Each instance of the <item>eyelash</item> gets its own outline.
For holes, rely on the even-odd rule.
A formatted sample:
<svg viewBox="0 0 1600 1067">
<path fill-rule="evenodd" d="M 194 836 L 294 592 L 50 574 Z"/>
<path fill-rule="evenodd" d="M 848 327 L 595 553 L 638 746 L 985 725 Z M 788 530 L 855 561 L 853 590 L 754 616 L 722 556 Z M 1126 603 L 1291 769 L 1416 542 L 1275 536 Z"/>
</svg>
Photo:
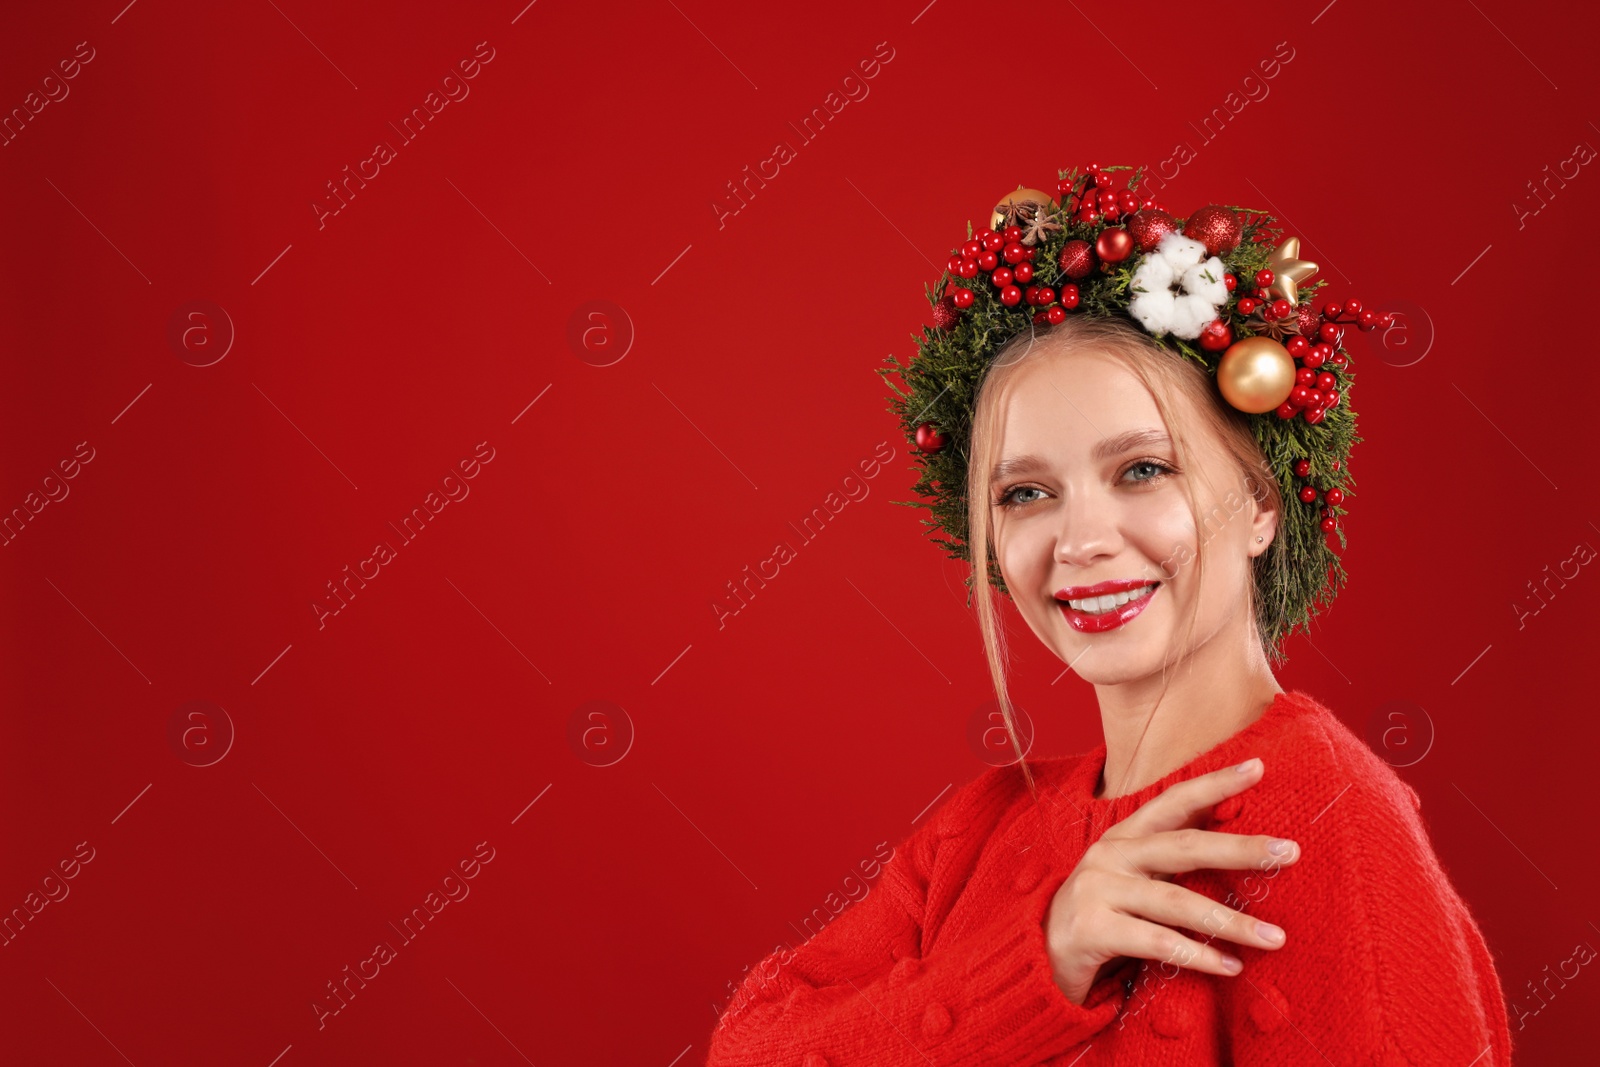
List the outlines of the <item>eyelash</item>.
<svg viewBox="0 0 1600 1067">
<path fill-rule="evenodd" d="M 1123 476 L 1135 469 L 1142 467 L 1153 467 L 1159 473 L 1141 480 L 1135 484 L 1147 485 L 1158 482 L 1177 472 L 1174 468 L 1163 462 L 1152 458 L 1145 458 L 1134 461 L 1121 472 Z M 1030 502 L 1015 502 L 1014 497 L 1018 491 L 1037 488 L 1020 484 L 1008 488 L 996 502 L 996 506 L 1009 510 L 1024 506 Z"/>
</svg>

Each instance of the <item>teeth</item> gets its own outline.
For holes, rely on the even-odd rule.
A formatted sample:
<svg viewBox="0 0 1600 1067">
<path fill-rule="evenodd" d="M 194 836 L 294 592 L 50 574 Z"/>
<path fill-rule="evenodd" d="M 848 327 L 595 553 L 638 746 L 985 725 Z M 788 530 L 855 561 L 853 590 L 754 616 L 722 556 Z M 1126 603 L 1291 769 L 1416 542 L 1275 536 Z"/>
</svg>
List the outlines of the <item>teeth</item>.
<svg viewBox="0 0 1600 1067">
<path fill-rule="evenodd" d="M 1136 599 L 1146 596 L 1153 591 L 1155 583 L 1120 593 L 1078 600 L 1068 600 L 1067 603 L 1073 608 L 1088 614 L 1103 614 Z"/>
</svg>

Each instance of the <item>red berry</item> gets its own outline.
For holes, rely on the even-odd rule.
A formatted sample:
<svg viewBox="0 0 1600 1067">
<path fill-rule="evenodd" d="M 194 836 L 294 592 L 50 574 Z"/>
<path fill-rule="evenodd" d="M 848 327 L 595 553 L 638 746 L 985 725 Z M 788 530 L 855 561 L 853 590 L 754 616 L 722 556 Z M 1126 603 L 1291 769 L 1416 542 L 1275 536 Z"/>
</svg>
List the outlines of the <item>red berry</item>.
<svg viewBox="0 0 1600 1067">
<path fill-rule="evenodd" d="M 1003 288 L 1013 282 L 1013 272 L 1008 268 L 1003 267 L 996 270 L 991 274 L 990 279 L 993 285 L 998 288 Z"/>
<path fill-rule="evenodd" d="M 976 258 L 982 250 L 982 244 L 977 240 L 968 240 L 962 247 L 962 254 L 969 258 Z"/>
<path fill-rule="evenodd" d="M 1315 346 L 1302 357 L 1305 366 L 1312 368 L 1318 368 L 1322 366 L 1327 359 L 1320 350 L 1320 346 Z"/>
<path fill-rule="evenodd" d="M 1204 327 L 1201 332 L 1199 338 L 1200 345 L 1204 350 L 1214 352 L 1223 351 L 1233 343 L 1233 334 L 1228 324 L 1220 319 L 1215 319 Z"/>
<path fill-rule="evenodd" d="M 1319 408 L 1323 407 L 1324 401 L 1323 395 L 1319 390 L 1310 389 L 1306 406 L 1312 408 Z"/>
<path fill-rule="evenodd" d="M 1074 220 L 1081 224 L 1092 225 L 1098 221 L 1099 217 L 1099 213 L 1092 208 L 1086 206 L 1078 212 Z"/>
<path fill-rule="evenodd" d="M 1002 257 L 1008 264 L 1015 264 L 1026 258 L 1026 247 L 1015 241 L 1011 241 L 1003 248 Z"/>
<path fill-rule="evenodd" d="M 1038 294 L 1038 287 L 1030 285 L 1024 289 L 1024 298 L 1025 302 L 1031 305 L 1035 305 L 1039 303 L 1037 298 Z"/>
<path fill-rule="evenodd" d="M 1046 306 L 1054 303 L 1056 297 L 1056 293 L 1054 289 L 1050 287 L 1043 287 L 1038 289 L 1037 302 L 1040 306 Z"/>
<path fill-rule="evenodd" d="M 1253 298 L 1249 297 L 1242 297 L 1237 302 L 1237 309 L 1239 313 L 1244 316 L 1250 315 L 1257 307 L 1259 302 Z"/>
<path fill-rule="evenodd" d="M 1290 392 L 1287 402 L 1298 408 L 1306 407 L 1309 402 L 1311 391 L 1308 386 L 1300 386 L 1296 385 Z"/>
<path fill-rule="evenodd" d="M 1331 389 L 1326 391 L 1325 396 L 1325 407 L 1330 408 L 1337 405 L 1340 395 L 1338 389 Z"/>
<path fill-rule="evenodd" d="M 1324 371 L 1316 375 L 1317 388 L 1325 393 L 1333 388 L 1336 384 L 1336 378 L 1332 373 Z"/>
<path fill-rule="evenodd" d="M 984 251 L 977 257 L 976 261 L 981 270 L 992 271 L 998 266 L 999 259 L 994 251 Z"/>
<path fill-rule="evenodd" d="M 1300 500 L 1305 503 L 1312 503 L 1316 500 L 1318 495 L 1316 490 L 1310 486 L 1306 486 L 1301 488 L 1298 495 Z"/>
<path fill-rule="evenodd" d="M 1272 285 L 1275 276 L 1270 269 L 1263 268 L 1256 273 L 1255 278 L 1255 282 L 1258 287 L 1263 289 Z"/>
<path fill-rule="evenodd" d="M 999 296 L 1002 304 L 1008 307 L 1016 306 L 1021 300 L 1022 296 L 1021 290 L 1017 286 L 1007 284 L 1000 292 Z"/>
<path fill-rule="evenodd" d="M 998 252 L 1006 243 L 1003 237 L 992 231 L 986 231 L 981 240 L 982 248 L 988 252 Z"/>
<path fill-rule="evenodd" d="M 1319 525 L 1322 530 L 1327 533 L 1333 533 L 1337 527 L 1337 521 L 1331 516 L 1322 519 Z"/>
<path fill-rule="evenodd" d="M 1342 313 L 1343 309 L 1339 303 L 1330 301 L 1324 305 L 1323 310 L 1324 317 L 1330 320 L 1336 320 Z"/>
<path fill-rule="evenodd" d="M 1090 174 L 1094 174 L 1099 172 L 1101 168 L 1099 162 L 1089 162 L 1085 168 L 1085 171 Z"/>
<path fill-rule="evenodd" d="M 1324 418 L 1324 410 L 1319 408 L 1305 408 L 1304 413 L 1305 421 L 1312 424 L 1320 423 Z"/>
<path fill-rule="evenodd" d="M 1317 372 L 1311 368 L 1301 367 L 1296 372 L 1296 385 L 1311 387 L 1317 382 L 1318 378 Z"/>
<path fill-rule="evenodd" d="M 1342 490 L 1335 488 L 1330 488 L 1324 495 L 1325 502 L 1330 506 L 1337 506 L 1343 503 L 1344 497 Z"/>
<path fill-rule="evenodd" d="M 1297 410 L 1291 403 L 1286 401 L 1276 409 L 1277 416 L 1281 419 L 1288 419 L 1294 417 Z"/>
<path fill-rule="evenodd" d="M 1058 305 L 1047 309 L 1046 314 L 1046 318 L 1049 323 L 1054 324 L 1062 322 L 1066 316 L 1066 311 Z"/>
<path fill-rule="evenodd" d="M 1359 315 L 1363 308 L 1363 302 L 1354 298 L 1349 298 L 1345 304 L 1345 310 L 1352 315 Z"/>
<path fill-rule="evenodd" d="M 1322 340 L 1332 345 L 1337 345 L 1342 335 L 1342 330 L 1340 326 L 1332 323 L 1324 323 L 1320 328 L 1319 334 Z"/>
<path fill-rule="evenodd" d="M 1291 356 L 1297 358 L 1301 357 L 1311 346 L 1310 341 L 1305 337 L 1301 335 L 1293 335 L 1286 343 L 1286 347 Z"/>
<path fill-rule="evenodd" d="M 1015 225 L 1005 227 L 1001 234 L 1005 243 L 1008 244 L 1019 242 L 1023 234 L 1022 227 Z"/>
<path fill-rule="evenodd" d="M 1064 307 L 1069 309 L 1078 307 L 1080 296 L 1079 291 L 1076 285 L 1068 284 L 1062 287 L 1060 294 L 1060 299 L 1061 303 Z"/>
<path fill-rule="evenodd" d="M 958 288 L 953 295 L 954 301 L 957 307 L 963 309 L 969 308 L 973 304 L 975 299 L 975 295 L 971 290 L 964 288 Z"/>
<path fill-rule="evenodd" d="M 1302 477 L 1307 477 L 1310 472 L 1310 464 L 1308 459 L 1302 459 L 1295 462 L 1294 470 L 1296 475 Z"/>
<path fill-rule="evenodd" d="M 1379 319 L 1379 315 L 1370 309 L 1363 309 L 1358 316 L 1358 327 L 1363 330 L 1369 330 L 1378 325 Z"/>
<path fill-rule="evenodd" d="M 1342 367 L 1347 364 L 1347 357 L 1342 353 L 1336 353 L 1328 362 L 1335 366 Z"/>
<path fill-rule="evenodd" d="M 950 273 L 954 273 L 958 272 L 963 257 L 959 255 L 954 255 L 947 261 L 947 269 Z"/>
<path fill-rule="evenodd" d="M 1035 313 L 1032 319 L 1033 324 L 1037 326 L 1046 324 L 1048 321 L 1048 313 L 1042 310 Z"/>
<path fill-rule="evenodd" d="M 1235 291 L 1237 284 L 1237 279 L 1235 275 L 1231 273 L 1225 273 L 1224 278 L 1225 286 L 1228 292 Z"/>
<path fill-rule="evenodd" d="M 1034 265 L 1030 262 L 1025 260 L 1017 263 L 1013 270 L 1014 277 L 1017 282 L 1025 284 L 1031 281 L 1034 273 Z"/>
<path fill-rule="evenodd" d="M 962 278 L 969 279 L 974 278 L 979 271 L 979 265 L 975 260 L 969 259 L 963 259 L 956 273 Z"/>
<path fill-rule="evenodd" d="M 1272 301 L 1273 315 L 1273 319 L 1280 319 L 1289 315 L 1293 310 L 1293 305 L 1286 299 L 1280 298 Z"/>
</svg>

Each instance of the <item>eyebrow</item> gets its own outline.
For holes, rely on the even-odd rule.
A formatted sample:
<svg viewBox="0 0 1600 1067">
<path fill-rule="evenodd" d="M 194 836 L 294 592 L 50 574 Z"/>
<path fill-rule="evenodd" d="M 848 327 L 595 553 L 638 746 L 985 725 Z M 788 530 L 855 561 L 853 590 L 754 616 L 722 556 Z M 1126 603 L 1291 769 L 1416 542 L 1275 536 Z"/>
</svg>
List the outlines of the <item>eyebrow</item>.
<svg viewBox="0 0 1600 1067">
<path fill-rule="evenodd" d="M 1113 458 L 1133 450 L 1160 447 L 1170 447 L 1171 441 L 1167 434 L 1158 429 L 1142 428 L 1129 431 L 1098 441 L 1091 450 L 1092 458 L 1098 462 Z M 1014 475 L 1039 469 L 1047 465 L 1040 457 L 1030 454 L 1004 459 L 996 463 L 992 471 L 991 480 L 997 482 Z"/>
</svg>

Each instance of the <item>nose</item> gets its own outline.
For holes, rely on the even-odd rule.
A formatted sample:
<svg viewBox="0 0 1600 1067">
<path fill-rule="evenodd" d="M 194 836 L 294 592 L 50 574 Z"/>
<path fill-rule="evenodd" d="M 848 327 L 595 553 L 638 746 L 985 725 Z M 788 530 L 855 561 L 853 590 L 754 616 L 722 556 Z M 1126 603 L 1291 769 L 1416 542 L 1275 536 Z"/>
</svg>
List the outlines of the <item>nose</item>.
<svg viewBox="0 0 1600 1067">
<path fill-rule="evenodd" d="M 1121 550 L 1122 544 L 1114 509 L 1110 500 L 1075 485 L 1064 490 L 1054 556 L 1057 563 L 1078 568 L 1088 568 L 1101 559 L 1113 557 Z"/>
</svg>

